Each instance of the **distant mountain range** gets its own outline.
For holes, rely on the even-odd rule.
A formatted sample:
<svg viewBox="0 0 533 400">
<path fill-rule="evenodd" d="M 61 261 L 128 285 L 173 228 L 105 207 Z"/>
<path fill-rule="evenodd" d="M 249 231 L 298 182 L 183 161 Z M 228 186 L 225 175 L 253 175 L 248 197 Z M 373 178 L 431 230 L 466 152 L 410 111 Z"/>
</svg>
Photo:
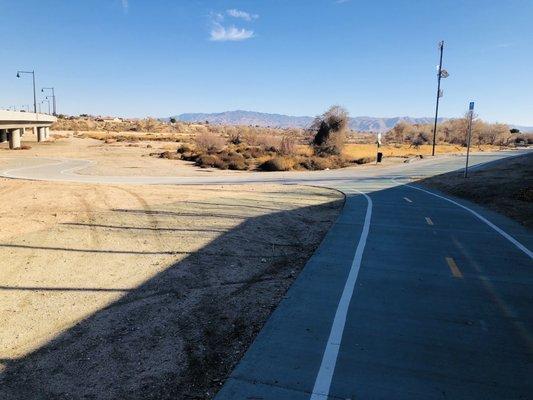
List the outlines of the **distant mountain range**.
<svg viewBox="0 0 533 400">
<path fill-rule="evenodd" d="M 306 128 L 313 122 L 314 118 L 307 116 L 292 116 L 280 114 L 273 114 L 249 111 L 238 110 L 218 113 L 188 113 L 172 116 L 178 120 L 186 122 L 203 122 L 207 121 L 211 124 L 230 125 L 256 125 L 265 127 L 284 128 Z M 407 116 L 403 117 L 380 118 L 376 117 L 358 117 L 350 118 L 350 123 L 349 125 L 352 130 L 363 132 L 385 132 L 394 127 L 397 123 L 402 122 L 422 124 L 433 122 L 433 118 L 429 117 L 415 118 Z M 533 131 L 533 127 L 513 126 L 524 132 Z M 439 123 L 447 119 L 445 118 L 439 118 Z"/>
</svg>

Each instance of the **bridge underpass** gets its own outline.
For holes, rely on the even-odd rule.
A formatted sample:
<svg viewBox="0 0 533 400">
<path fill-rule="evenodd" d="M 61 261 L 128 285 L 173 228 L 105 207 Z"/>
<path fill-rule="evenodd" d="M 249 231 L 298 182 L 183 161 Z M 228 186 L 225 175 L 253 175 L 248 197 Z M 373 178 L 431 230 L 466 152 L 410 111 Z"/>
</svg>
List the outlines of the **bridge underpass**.
<svg viewBox="0 0 533 400">
<path fill-rule="evenodd" d="M 26 130 L 32 130 L 37 138 L 38 142 L 46 141 L 48 139 L 50 132 L 50 126 L 56 121 L 56 117 L 46 114 L 15 111 L 10 111 L 0 110 L 0 143 L 8 141 L 10 149 L 19 149 L 21 146 L 21 141 L 23 136 L 26 132 Z"/>
</svg>

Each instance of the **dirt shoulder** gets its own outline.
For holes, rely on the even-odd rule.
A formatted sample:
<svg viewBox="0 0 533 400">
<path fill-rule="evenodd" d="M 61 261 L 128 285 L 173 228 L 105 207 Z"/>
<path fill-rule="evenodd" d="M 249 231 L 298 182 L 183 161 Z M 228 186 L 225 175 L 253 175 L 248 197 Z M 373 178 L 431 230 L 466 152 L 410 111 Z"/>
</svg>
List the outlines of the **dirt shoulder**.
<svg viewBox="0 0 533 400">
<path fill-rule="evenodd" d="M 464 198 L 482 205 L 507 216 L 530 228 L 533 228 L 533 152 L 529 154 L 495 162 L 486 167 L 470 171 L 469 176 L 466 180 L 461 172 L 453 172 L 426 179 L 418 182 L 455 196 Z"/>
<path fill-rule="evenodd" d="M 340 211 L 344 199 L 338 192 L 314 187 L 266 185 L 193 187 L 181 186 L 116 186 L 49 183 L 0 179 L 0 202 L 4 205 L 0 214 L 0 327 L 0 399 L 88 399 L 142 399 L 211 398 L 242 355 L 319 243 Z"/>
</svg>

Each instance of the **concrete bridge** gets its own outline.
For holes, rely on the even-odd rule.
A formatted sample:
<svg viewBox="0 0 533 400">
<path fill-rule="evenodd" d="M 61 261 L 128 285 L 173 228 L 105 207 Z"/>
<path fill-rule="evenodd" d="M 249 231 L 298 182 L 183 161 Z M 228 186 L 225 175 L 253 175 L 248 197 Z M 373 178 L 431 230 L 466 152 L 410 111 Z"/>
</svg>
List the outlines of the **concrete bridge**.
<svg viewBox="0 0 533 400">
<path fill-rule="evenodd" d="M 47 140 L 49 136 L 49 130 L 52 123 L 56 121 L 56 117 L 46 114 L 25 112 L 0 110 L 0 143 L 7 141 L 9 141 L 9 149 L 17 149 L 21 147 L 21 139 L 27 129 L 32 129 L 37 137 L 38 142 Z"/>
</svg>

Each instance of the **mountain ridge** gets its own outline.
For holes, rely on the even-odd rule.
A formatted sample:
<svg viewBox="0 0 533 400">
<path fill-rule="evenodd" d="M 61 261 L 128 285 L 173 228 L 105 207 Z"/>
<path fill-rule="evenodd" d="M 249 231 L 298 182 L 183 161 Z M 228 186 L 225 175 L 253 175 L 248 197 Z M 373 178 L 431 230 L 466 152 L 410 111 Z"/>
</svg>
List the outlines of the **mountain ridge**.
<svg viewBox="0 0 533 400">
<path fill-rule="evenodd" d="M 282 114 L 269 113 L 241 110 L 235 110 L 216 113 L 186 113 L 175 115 L 165 119 L 175 118 L 184 122 L 203 122 L 207 121 L 211 124 L 230 125 L 256 125 L 265 127 L 282 128 L 307 128 L 313 121 L 315 117 L 305 116 L 293 116 Z M 385 132 L 391 129 L 399 122 L 405 122 L 413 124 L 422 124 L 433 123 L 434 117 L 412 117 L 408 116 L 386 117 L 379 117 L 359 116 L 350 118 L 349 126 L 352 130 L 363 132 Z M 524 132 L 533 131 L 533 127 L 509 125 L 511 127 L 516 127 Z M 449 118 L 438 118 L 439 123 Z"/>
</svg>

